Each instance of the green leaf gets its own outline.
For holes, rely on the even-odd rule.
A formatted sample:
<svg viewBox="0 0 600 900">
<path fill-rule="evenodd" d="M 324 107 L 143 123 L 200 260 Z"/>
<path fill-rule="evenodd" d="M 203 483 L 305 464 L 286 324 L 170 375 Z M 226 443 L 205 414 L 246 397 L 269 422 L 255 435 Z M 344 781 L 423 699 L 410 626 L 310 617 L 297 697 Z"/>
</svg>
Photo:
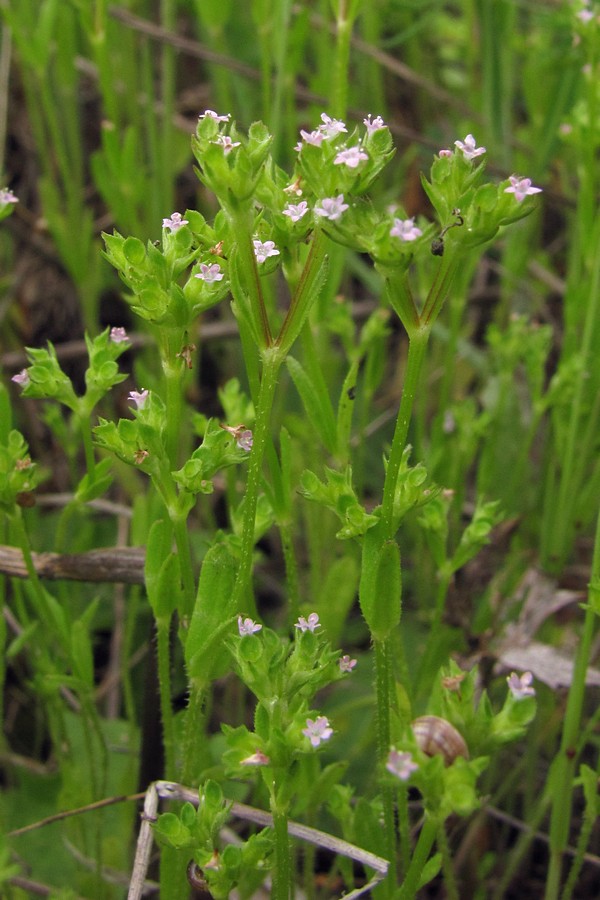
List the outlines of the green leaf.
<svg viewBox="0 0 600 900">
<path fill-rule="evenodd" d="M 361 578 L 359 588 L 359 599 L 361 610 L 373 637 L 380 641 L 385 640 L 399 623 L 401 614 L 401 568 L 399 547 L 394 540 L 385 540 L 382 544 L 382 534 L 383 522 L 369 531 L 364 536 Z"/>
<path fill-rule="evenodd" d="M 292 357 L 287 357 L 286 363 L 295 386 L 302 400 L 303 405 L 311 424 L 317 433 L 323 445 L 331 454 L 335 454 L 337 437 L 337 426 L 335 414 L 329 396 L 314 380 L 297 360 Z"/>
<path fill-rule="evenodd" d="M 441 870 L 442 862 L 442 853 L 436 853 L 426 862 L 421 871 L 418 884 L 418 889 L 422 888 L 435 878 Z"/>
<path fill-rule="evenodd" d="M 109 472 L 112 466 L 112 460 L 106 457 L 95 466 L 92 480 L 89 473 L 82 478 L 77 488 L 75 496 L 78 502 L 85 503 L 95 499 L 103 495 L 106 491 L 112 482 L 113 477 Z"/>
<path fill-rule="evenodd" d="M 223 541 L 212 546 L 207 553 L 202 564 L 196 602 L 189 629 L 185 647 L 185 656 L 189 677 L 205 684 L 209 682 L 220 660 L 224 654 L 223 639 L 226 633 L 231 630 L 232 620 L 237 611 L 232 604 L 235 603 L 233 590 L 236 576 L 237 564 L 228 545 Z"/>
<path fill-rule="evenodd" d="M 149 601 L 156 619 L 170 618 L 182 594 L 178 558 L 172 551 L 173 532 L 170 522 L 163 520 L 158 520 L 153 524 L 147 541 L 145 571 L 145 583 Z"/>
</svg>

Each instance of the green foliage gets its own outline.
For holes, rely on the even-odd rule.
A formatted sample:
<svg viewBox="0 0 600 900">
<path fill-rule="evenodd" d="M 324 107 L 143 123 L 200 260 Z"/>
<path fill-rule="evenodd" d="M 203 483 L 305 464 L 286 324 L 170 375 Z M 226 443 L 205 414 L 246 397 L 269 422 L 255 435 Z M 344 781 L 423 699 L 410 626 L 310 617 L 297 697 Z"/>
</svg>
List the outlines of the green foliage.
<svg viewBox="0 0 600 900">
<path fill-rule="evenodd" d="M 584 691 L 599 606 L 600 558 L 598 524 L 588 600 L 536 637 L 577 648 L 566 702 L 538 683 L 539 710 L 528 678 L 502 676 L 511 627 L 520 635 L 522 657 L 539 676 L 527 626 L 549 619 L 557 604 L 530 595 L 516 624 L 516 590 L 531 562 L 560 577 L 571 560 L 588 563 L 600 489 L 597 434 L 600 421 L 600 223 L 598 219 L 598 20 L 588 5 L 464 4 L 271 0 L 141 3 L 132 12 L 80 0 L 0 2 L 0 16 L 12 40 L 22 114 L 9 130 L 0 195 L 3 332 L 12 351 L 21 321 L 30 326 L 27 229 L 36 226 L 36 247 L 74 286 L 85 329 L 84 363 L 55 342 L 27 349 L 28 366 L 13 377 L 23 401 L 0 385 L 0 522 L 8 566 L 24 565 L 28 577 L 2 582 L 2 708 L 9 828 L 137 788 L 137 731 L 148 705 L 160 712 L 165 777 L 200 786 L 198 803 L 163 811 L 153 829 L 162 846 L 160 894 L 167 900 L 185 893 L 185 861 L 215 897 L 253 897 L 269 871 L 275 900 L 313 889 L 313 850 L 303 846 L 304 872 L 294 869 L 287 817 L 330 830 L 390 861 L 390 874 L 372 895 L 409 899 L 435 878 L 450 896 L 461 896 L 451 857 L 465 855 L 461 830 L 445 835 L 447 819 L 480 810 L 481 798 L 524 822 L 523 839 L 512 843 L 499 829 L 493 851 L 475 862 L 478 895 L 503 893 L 550 808 L 546 900 L 587 892 L 583 864 L 597 814 L 597 773 L 582 764 L 595 722 Z M 0 848 L 1 890 L 17 896 L 15 859 L 54 896 L 117 897 L 129 870 L 133 807 L 121 803 L 8 839 Z M 78 552 L 127 544 L 145 548 L 144 585 L 79 582 L 46 580 L 46 573 L 83 564 Z M 469 750 L 449 764 L 419 746 L 410 722 L 418 715 L 438 716 L 455 727 Z M 270 811 L 274 825 L 233 847 L 222 842 L 233 796 Z M 159 702 L 144 700 L 150 622 L 156 636 Z M 199 56 L 205 102 L 220 111 L 189 109 Z M 331 869 L 353 890 L 353 867 L 340 855 Z M 131 339 L 105 326 L 108 309 L 133 328 Z M 524 741 L 508 775 L 504 747 Z M 568 875 L 562 857 L 575 834 L 577 845 Z M 405 771 L 390 768 L 390 749 L 404 756 Z M 581 822 L 572 813 L 574 792 L 582 791 Z M 106 303 L 121 282 L 123 307 Z M 51 827 L 53 854 L 38 838 Z M 139 550 L 129 560 L 139 581 Z M 143 765 L 154 755 L 145 738 Z M 461 669 L 448 656 L 460 649 Z"/>
</svg>

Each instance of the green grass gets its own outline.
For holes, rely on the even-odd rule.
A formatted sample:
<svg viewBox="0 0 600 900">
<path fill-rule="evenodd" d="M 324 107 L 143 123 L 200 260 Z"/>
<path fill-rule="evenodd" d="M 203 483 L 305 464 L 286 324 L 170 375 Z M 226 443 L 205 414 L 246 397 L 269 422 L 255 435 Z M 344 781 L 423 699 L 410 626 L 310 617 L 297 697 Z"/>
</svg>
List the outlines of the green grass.
<svg viewBox="0 0 600 900">
<path fill-rule="evenodd" d="M 91 581 L 1 576 L 3 717 L 1 826 L 8 849 L 0 864 L 3 897 L 28 897 L 9 865 L 63 897 L 125 897 L 137 830 L 132 802 L 75 816 L 22 837 L 9 832 L 53 814 L 142 789 L 162 775 L 194 786 L 213 778 L 228 796 L 277 813 L 275 897 L 285 897 L 293 881 L 311 898 L 338 896 L 343 887 L 316 886 L 310 853 L 294 852 L 290 873 L 281 875 L 286 815 L 394 859 L 395 876 L 374 890 L 374 897 L 580 897 L 599 893 L 600 876 L 593 851 L 597 811 L 597 674 L 592 657 L 599 605 L 600 239 L 597 199 L 599 23 L 582 21 L 571 3 L 395 0 L 328 2 L 168 0 L 111 6 L 98 0 L 1 2 L 0 89 L 3 181 L 20 200 L 0 228 L 0 362 L 3 368 L 0 433 L 5 448 L 10 426 L 21 431 L 44 474 L 31 507 L 1 495 L 0 544 L 35 552 L 82 553 L 99 547 L 148 547 L 146 585 Z M 369 193 L 375 208 L 396 204 L 434 238 L 447 226 L 445 264 L 461 231 L 458 216 L 439 222 L 420 182 L 437 152 L 472 132 L 486 151 L 487 174 L 496 183 L 516 173 L 543 188 L 534 212 L 462 258 L 443 309 L 430 291 L 441 261 L 425 251 L 411 268 L 412 297 L 364 252 L 334 242 L 293 250 L 286 273 L 252 286 L 241 234 L 268 236 L 269 212 L 257 227 L 223 194 L 213 237 L 235 233 L 239 243 L 227 260 L 238 319 L 228 296 L 196 318 L 186 333 L 192 365 L 173 363 L 174 332 L 135 315 L 122 295 L 130 292 L 103 256 L 102 232 L 160 244 L 162 219 L 196 209 L 212 224 L 219 207 L 213 191 L 195 177 L 191 137 L 206 108 L 231 114 L 242 134 L 258 119 L 273 133 L 273 163 L 291 173 L 300 129 L 316 129 L 322 112 L 346 120 L 349 132 L 369 113 L 388 122 L 397 152 Z M 319 757 L 303 757 L 270 795 L 260 780 L 243 783 L 225 766 L 221 724 L 251 729 L 259 690 L 230 645 L 237 615 L 253 616 L 282 636 L 315 610 L 332 645 L 360 661 L 352 676 L 317 695 L 312 707 L 335 722 L 335 737 Z M 405 735 L 411 718 L 453 709 L 487 762 L 473 807 L 452 818 L 429 806 L 422 831 L 419 794 L 392 783 L 384 771 L 385 748 Z M 126 326 L 134 344 L 118 362 L 128 380 L 105 391 L 93 408 L 23 398 L 10 377 L 27 365 L 22 347 L 51 340 L 80 397 L 88 361 L 77 340 L 109 326 Z M 505 748 L 491 742 L 469 698 L 442 702 L 439 672 L 451 659 L 475 674 L 498 716 L 510 670 L 534 672 L 538 706 L 525 737 Z M 144 388 L 165 402 L 167 468 L 153 479 L 92 443 L 90 426 L 131 417 L 126 393 Z M 209 419 L 253 426 L 257 445 L 248 465 L 227 459 L 214 475 L 214 493 L 195 493 L 192 510 L 181 509 L 172 476 L 199 443 Z M 164 851 L 161 897 L 182 896 L 184 877 L 175 852 Z M 381 526 L 339 540 L 342 515 L 370 516 L 382 503 Z M 425 337 L 410 325 L 411 301 L 419 314 L 428 301 L 438 316 Z M 199 579 L 201 616 L 192 623 L 198 656 L 185 643 Z M 407 513 L 397 522 L 393 499 L 400 478 Z M 326 862 L 352 888 L 347 861 Z M 553 663 L 543 669 L 534 641 L 543 643 Z M 522 663 L 505 662 L 519 635 Z M 268 357 L 283 323 L 283 354 Z M 445 491 L 427 504 L 422 485 Z M 11 477 L 6 455 L 0 457 L 0 478 Z M 214 444 L 222 453 L 225 437 L 215 425 Z M 415 858 L 431 880 L 421 888 Z M 574 665 L 557 679 L 562 656 Z M 120 870 L 122 883 L 113 883 L 105 870 Z M 312 290 L 302 293 L 302 265 Z M 291 295 L 299 311 L 286 320 Z"/>
</svg>

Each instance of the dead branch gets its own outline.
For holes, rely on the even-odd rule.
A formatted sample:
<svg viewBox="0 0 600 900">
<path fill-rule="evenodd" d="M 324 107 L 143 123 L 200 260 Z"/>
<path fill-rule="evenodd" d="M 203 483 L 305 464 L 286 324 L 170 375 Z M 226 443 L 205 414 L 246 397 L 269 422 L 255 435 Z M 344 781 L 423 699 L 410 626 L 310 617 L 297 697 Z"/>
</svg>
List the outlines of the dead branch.
<svg viewBox="0 0 600 900">
<path fill-rule="evenodd" d="M 40 578 L 50 580 L 71 580 L 98 583 L 122 583 L 144 585 L 145 547 L 111 547 L 92 550 L 80 554 L 32 553 L 33 563 L 37 574 Z M 0 573 L 19 578 L 28 578 L 29 574 L 21 549 L 0 544 Z"/>
</svg>

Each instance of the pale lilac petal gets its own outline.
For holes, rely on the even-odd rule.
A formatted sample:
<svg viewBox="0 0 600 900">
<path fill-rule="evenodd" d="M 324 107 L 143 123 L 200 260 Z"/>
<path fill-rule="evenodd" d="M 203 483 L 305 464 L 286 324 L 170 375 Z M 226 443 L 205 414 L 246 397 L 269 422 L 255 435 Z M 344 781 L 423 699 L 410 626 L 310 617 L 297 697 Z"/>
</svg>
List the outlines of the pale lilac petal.
<svg viewBox="0 0 600 900">
<path fill-rule="evenodd" d="M 411 753 L 407 752 L 402 752 L 392 748 L 389 753 L 386 764 L 386 769 L 393 775 L 403 781 L 407 781 L 410 777 L 412 773 L 418 769 L 418 765 L 413 759 Z"/>
<path fill-rule="evenodd" d="M 301 732 L 310 740 L 312 747 L 318 747 L 321 742 L 328 740 L 333 735 L 333 730 L 330 726 L 329 721 L 326 716 L 320 716 L 313 720 L 307 717 L 306 726 Z"/>
<path fill-rule="evenodd" d="M 238 629 L 240 637 L 246 636 L 250 636 L 262 629 L 262 625 L 253 621 L 250 617 L 243 618 L 240 614 L 238 617 Z"/>
</svg>

